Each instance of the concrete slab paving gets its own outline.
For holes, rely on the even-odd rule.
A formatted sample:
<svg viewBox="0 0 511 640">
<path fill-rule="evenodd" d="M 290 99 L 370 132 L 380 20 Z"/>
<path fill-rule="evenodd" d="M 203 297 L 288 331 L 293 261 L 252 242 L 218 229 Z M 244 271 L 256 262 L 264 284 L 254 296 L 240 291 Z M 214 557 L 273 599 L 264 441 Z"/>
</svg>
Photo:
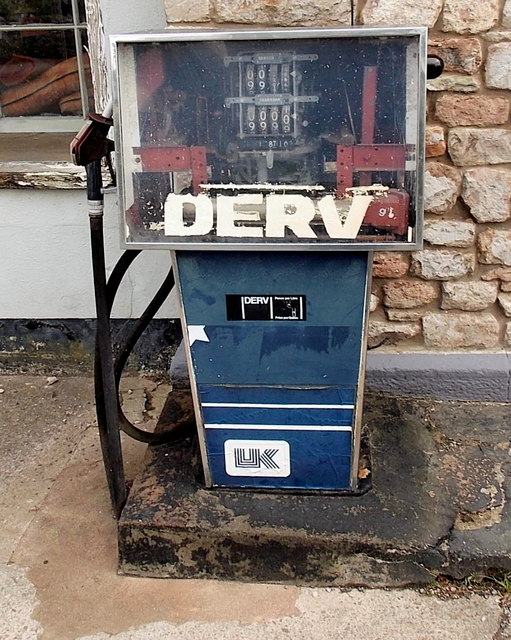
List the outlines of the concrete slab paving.
<svg viewBox="0 0 511 640">
<path fill-rule="evenodd" d="M 70 456 L 86 430 L 95 423 L 95 411 L 92 395 L 92 383 L 90 379 L 72 378 L 61 380 L 46 376 L 1 376 L 0 381 L 0 420 L 3 425 L 0 453 L 0 511 L 2 522 L 0 530 L 0 561 L 5 562 L 9 559 L 14 547 L 56 479 L 68 462 Z"/>
<path fill-rule="evenodd" d="M 41 634 L 42 628 L 39 622 L 33 617 L 33 612 L 38 603 L 34 586 L 28 579 L 26 575 L 26 569 L 13 565 L 0 564 L 0 609 L 2 613 L 0 617 L 0 637 L 4 640 L 33 640 Z"/>
<path fill-rule="evenodd" d="M 269 638 L 273 640 L 314 640 L 356 638 L 367 640 L 381 640 L 385 638 L 416 640 L 480 640 L 493 638 L 498 628 L 500 611 L 497 599 L 475 596 L 471 598 L 444 602 L 436 598 L 428 598 L 412 592 L 358 591 L 345 592 L 302 589 L 296 601 L 296 611 L 294 615 L 243 625 L 236 621 L 211 623 L 189 622 L 179 625 L 159 622 L 112 636 L 102 633 L 80 638 L 80 640 L 200 640 L 265 640 Z"/>
<path fill-rule="evenodd" d="M 11 524 L 0 529 L 3 551 L 0 560 L 0 639 L 5 640 L 143 640 L 203 638 L 238 640 L 263 638 L 334 639 L 356 636 L 369 640 L 385 640 L 405 637 L 411 640 L 504 640 L 508 617 L 497 593 L 447 598 L 411 590 L 325 589 L 277 585 L 196 580 L 150 579 L 117 575 L 116 523 L 112 520 L 96 431 L 93 426 L 92 385 L 87 378 L 63 378 L 47 387 L 46 377 L 0 377 L 4 445 L 0 451 L 0 478 L 2 485 L 0 519 Z M 128 440 L 124 444 L 128 478 L 135 477 L 146 447 Z"/>
</svg>

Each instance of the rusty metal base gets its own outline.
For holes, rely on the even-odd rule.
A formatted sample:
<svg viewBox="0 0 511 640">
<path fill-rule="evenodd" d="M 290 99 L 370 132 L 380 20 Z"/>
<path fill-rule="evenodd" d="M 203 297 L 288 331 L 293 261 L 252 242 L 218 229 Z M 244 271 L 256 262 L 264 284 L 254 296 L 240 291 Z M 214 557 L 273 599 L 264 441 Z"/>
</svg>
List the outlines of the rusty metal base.
<svg viewBox="0 0 511 640">
<path fill-rule="evenodd" d="M 205 490 L 202 485 L 200 460 L 193 438 L 173 447 L 165 445 L 149 448 L 146 467 L 135 482 L 118 525 L 120 572 L 129 575 L 181 578 L 208 578 L 318 585 L 350 585 L 393 586 L 428 583 L 439 573 L 461 578 L 476 570 L 511 569 L 511 545 L 508 510 L 505 499 L 509 461 L 507 442 L 510 425 L 509 405 L 446 402 L 368 395 L 364 414 L 372 451 L 373 488 L 362 496 L 273 494 L 230 490 Z M 188 391 L 180 390 L 181 399 L 174 403 L 174 412 L 190 412 Z"/>
</svg>

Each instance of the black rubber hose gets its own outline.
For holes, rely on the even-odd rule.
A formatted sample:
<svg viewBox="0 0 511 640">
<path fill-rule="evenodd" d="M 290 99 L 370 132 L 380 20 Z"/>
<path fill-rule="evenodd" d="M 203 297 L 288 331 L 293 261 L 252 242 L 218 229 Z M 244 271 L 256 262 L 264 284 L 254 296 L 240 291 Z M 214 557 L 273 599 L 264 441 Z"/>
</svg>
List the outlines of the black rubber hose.
<svg viewBox="0 0 511 640">
<path fill-rule="evenodd" d="M 118 289 L 127 271 L 136 258 L 141 254 L 141 250 L 126 250 L 118 260 L 108 279 L 106 290 L 108 307 L 110 315 Z"/>
<path fill-rule="evenodd" d="M 99 164 L 95 162 L 87 166 L 89 205 L 89 216 L 92 260 L 95 298 L 97 315 L 96 338 L 96 352 L 94 372 L 95 398 L 99 432 L 105 468 L 114 515 L 118 517 L 127 497 L 121 446 L 119 434 L 117 408 L 110 322 L 110 310 L 107 298 L 103 228 L 103 213 L 101 187 L 101 169 Z"/>
<path fill-rule="evenodd" d="M 133 349 L 144 331 L 172 290 L 175 283 L 172 269 L 171 268 L 164 281 L 142 315 L 136 322 L 131 332 L 119 349 L 114 361 L 114 373 L 116 388 L 118 420 L 120 429 L 131 437 L 139 441 L 150 444 L 161 444 L 179 441 L 188 436 L 194 427 L 193 423 L 182 423 L 173 430 L 157 433 L 151 433 L 139 428 L 128 420 L 123 411 L 119 399 L 119 385 L 124 367 Z M 124 252 L 116 264 L 108 280 L 107 287 L 107 306 L 110 314 L 119 287 L 128 269 L 136 258 L 142 251 L 138 250 L 130 250 Z M 96 357 L 95 376 L 101 378 L 101 367 L 98 356 Z"/>
<path fill-rule="evenodd" d="M 101 162 L 100 160 L 95 160 L 85 165 L 85 167 L 87 178 L 87 196 L 88 202 L 99 202 L 103 203 L 102 183 Z"/>
<path fill-rule="evenodd" d="M 131 333 L 126 340 L 122 348 L 118 353 L 115 359 L 114 368 L 116 379 L 119 380 L 123 369 L 131 352 L 144 331 L 174 287 L 175 281 L 172 268 L 171 268 L 161 286 L 141 316 L 137 321 Z"/>
<path fill-rule="evenodd" d="M 114 373 L 117 387 L 118 389 L 124 367 L 134 347 L 145 330 L 172 290 L 175 283 L 172 267 L 159 289 L 137 322 L 114 360 Z M 188 436 L 194 427 L 194 423 L 181 423 L 171 430 L 154 433 L 145 431 L 134 425 L 127 419 L 123 411 L 118 397 L 118 410 L 121 429 L 134 439 L 154 445 L 175 442 L 179 441 Z"/>
</svg>

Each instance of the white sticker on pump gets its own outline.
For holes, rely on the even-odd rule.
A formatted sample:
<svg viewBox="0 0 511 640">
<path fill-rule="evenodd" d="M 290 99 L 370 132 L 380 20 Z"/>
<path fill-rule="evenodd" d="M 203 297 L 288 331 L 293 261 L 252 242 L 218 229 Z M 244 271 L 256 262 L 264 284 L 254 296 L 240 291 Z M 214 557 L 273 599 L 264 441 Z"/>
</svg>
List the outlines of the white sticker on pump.
<svg viewBox="0 0 511 640">
<path fill-rule="evenodd" d="M 204 325 L 189 325 L 188 330 L 190 345 L 191 347 L 196 341 L 209 342 L 210 340 L 206 333 Z"/>
<path fill-rule="evenodd" d="M 291 472 L 289 443 L 285 441 L 269 440 L 226 440 L 224 446 L 226 473 L 230 476 L 255 477 L 288 477 Z"/>
</svg>

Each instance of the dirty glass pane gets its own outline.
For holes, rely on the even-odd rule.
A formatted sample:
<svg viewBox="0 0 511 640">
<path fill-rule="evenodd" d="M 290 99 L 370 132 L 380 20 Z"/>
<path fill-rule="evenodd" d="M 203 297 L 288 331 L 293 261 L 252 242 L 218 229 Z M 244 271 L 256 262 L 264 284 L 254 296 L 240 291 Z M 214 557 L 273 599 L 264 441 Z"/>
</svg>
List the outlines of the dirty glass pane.
<svg viewBox="0 0 511 640">
<path fill-rule="evenodd" d="M 39 32 L 28 31 L 4 32 L 0 34 L 0 104 L 2 117 L 45 115 L 82 115 L 83 111 L 81 102 L 77 55 L 73 30 L 59 31 L 47 30 Z M 90 96 L 92 96 L 89 61 L 87 54 L 82 52 L 83 60 Z"/>
<path fill-rule="evenodd" d="M 0 0 L 0 25 L 23 25 L 46 24 L 72 24 L 73 20 L 72 5 L 71 0 Z M 79 2 L 80 10 L 79 20 L 85 23 L 85 14 L 83 2 Z"/>
<path fill-rule="evenodd" d="M 418 198 L 417 166 L 420 158 L 420 36 L 293 38 L 258 40 L 220 40 L 119 43 L 118 68 L 124 178 L 124 209 L 128 243 L 175 245 L 234 244 L 339 245 L 396 243 L 407 244 L 415 242 L 415 221 Z"/>
</svg>

